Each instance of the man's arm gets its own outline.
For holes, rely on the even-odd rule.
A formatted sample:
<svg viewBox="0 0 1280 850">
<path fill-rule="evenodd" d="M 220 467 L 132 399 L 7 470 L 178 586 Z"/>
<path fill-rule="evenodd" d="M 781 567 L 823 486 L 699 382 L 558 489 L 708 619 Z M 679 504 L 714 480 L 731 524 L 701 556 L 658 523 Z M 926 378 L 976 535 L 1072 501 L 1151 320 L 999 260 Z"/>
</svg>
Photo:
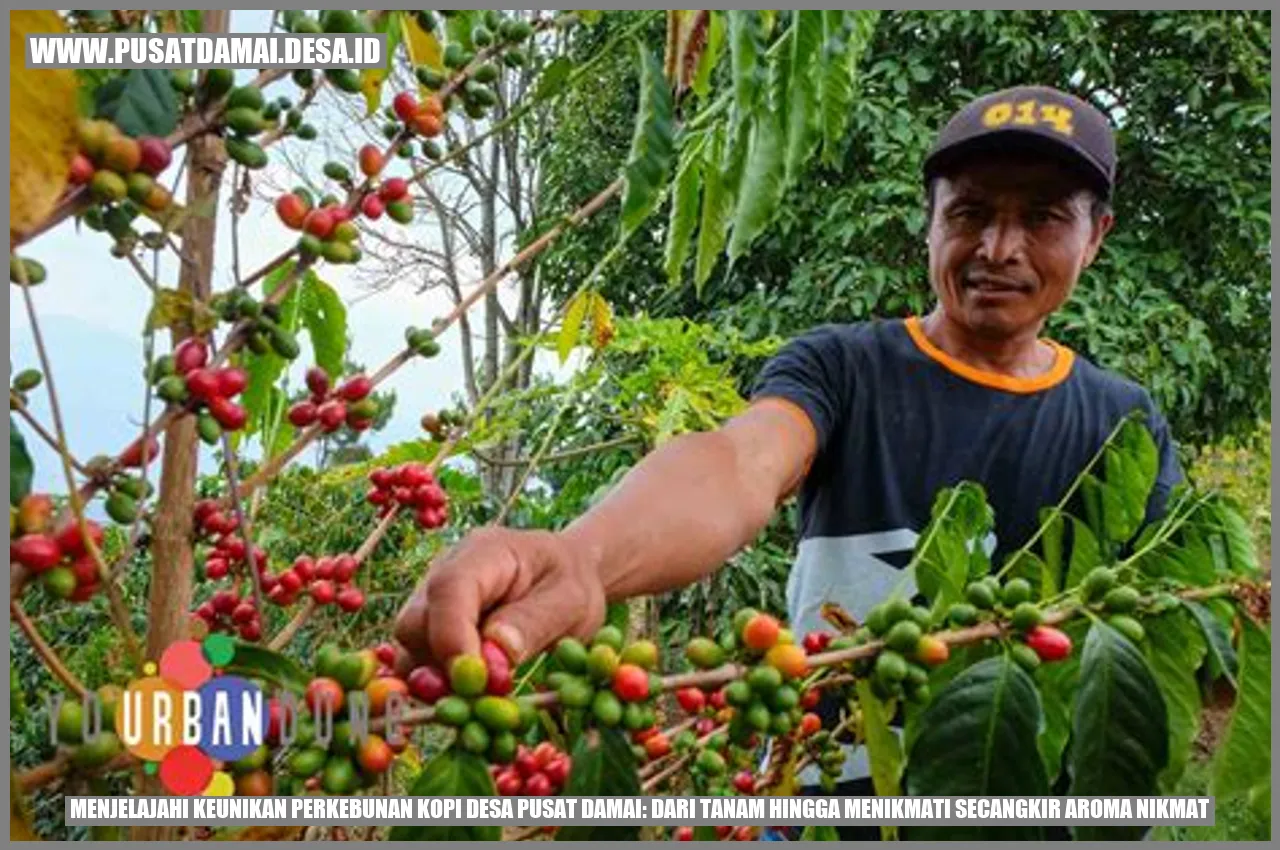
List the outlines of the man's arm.
<svg viewBox="0 0 1280 850">
<path fill-rule="evenodd" d="M 609 601 L 670 590 L 698 580 L 754 539 L 768 522 L 780 502 L 798 487 L 816 451 L 816 435 L 804 414 L 784 400 L 767 399 L 757 403 L 718 431 L 683 435 L 652 454 L 627 475 L 617 490 L 562 532 L 567 543 L 584 556 L 600 576 Z"/>
<path fill-rule="evenodd" d="M 565 634 L 587 638 L 602 624 L 606 601 L 675 588 L 703 577 L 758 534 L 783 498 L 799 485 L 816 451 L 817 439 L 808 419 L 788 402 L 769 400 L 758 402 L 718 431 L 678 437 L 649 455 L 626 476 L 616 491 L 561 533 L 491 528 L 472 533 L 435 563 L 398 617 L 395 637 L 407 653 L 398 663 L 402 669 L 431 659 L 442 661 L 460 652 L 477 653 L 481 634 L 500 643 L 516 659 L 528 658 Z"/>
</svg>

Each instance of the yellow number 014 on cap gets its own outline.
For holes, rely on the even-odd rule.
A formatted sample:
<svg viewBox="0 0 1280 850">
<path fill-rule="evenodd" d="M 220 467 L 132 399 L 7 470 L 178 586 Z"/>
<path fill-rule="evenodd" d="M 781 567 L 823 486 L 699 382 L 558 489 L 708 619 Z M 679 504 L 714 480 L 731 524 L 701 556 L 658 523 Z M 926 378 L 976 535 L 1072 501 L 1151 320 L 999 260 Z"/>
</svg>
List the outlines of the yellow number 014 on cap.
<svg viewBox="0 0 1280 850">
<path fill-rule="evenodd" d="M 1047 124 L 1059 133 L 1069 136 L 1073 134 L 1072 118 L 1074 114 L 1070 108 L 1054 104 L 1028 100 L 1015 103 L 1006 101 L 993 104 L 984 111 L 982 120 L 986 127 L 1000 127 L 1010 123 L 1017 125 L 1032 126 L 1039 124 Z"/>
</svg>

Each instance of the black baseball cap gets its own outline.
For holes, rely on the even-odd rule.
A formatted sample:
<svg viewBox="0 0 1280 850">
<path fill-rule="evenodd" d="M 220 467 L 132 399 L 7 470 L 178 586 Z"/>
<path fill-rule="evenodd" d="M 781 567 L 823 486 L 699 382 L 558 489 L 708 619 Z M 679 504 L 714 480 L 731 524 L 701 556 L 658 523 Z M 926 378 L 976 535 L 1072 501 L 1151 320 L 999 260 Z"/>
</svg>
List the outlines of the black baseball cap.
<svg viewBox="0 0 1280 850">
<path fill-rule="evenodd" d="M 1076 170 L 1105 199 L 1110 199 L 1114 187 L 1116 163 L 1115 141 L 1110 123 L 1103 113 L 1081 99 L 1065 92 L 1046 86 L 1019 86 L 991 93 L 975 99 L 955 113 L 941 131 L 924 164 L 925 179 L 930 180 L 945 172 L 960 161 L 976 154 L 1030 151 L 1053 157 Z"/>
</svg>

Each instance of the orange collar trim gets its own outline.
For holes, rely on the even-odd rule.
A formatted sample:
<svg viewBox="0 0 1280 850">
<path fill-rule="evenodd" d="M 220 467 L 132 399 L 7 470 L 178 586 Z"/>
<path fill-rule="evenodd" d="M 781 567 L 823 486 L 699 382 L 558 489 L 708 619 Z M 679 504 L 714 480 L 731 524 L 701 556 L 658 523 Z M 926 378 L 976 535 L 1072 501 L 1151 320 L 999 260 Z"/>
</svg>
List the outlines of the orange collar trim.
<svg viewBox="0 0 1280 850">
<path fill-rule="evenodd" d="M 1052 340 L 1043 340 L 1056 351 L 1054 365 L 1044 374 L 1027 378 L 1015 377 L 980 369 L 963 362 L 942 350 L 932 343 L 925 334 L 919 317 L 912 316 L 904 319 L 905 328 L 915 344 L 923 353 L 953 373 L 972 382 L 988 387 L 1014 393 L 1026 394 L 1041 391 L 1057 385 L 1068 377 L 1073 367 L 1075 356 L 1072 350 Z"/>
</svg>

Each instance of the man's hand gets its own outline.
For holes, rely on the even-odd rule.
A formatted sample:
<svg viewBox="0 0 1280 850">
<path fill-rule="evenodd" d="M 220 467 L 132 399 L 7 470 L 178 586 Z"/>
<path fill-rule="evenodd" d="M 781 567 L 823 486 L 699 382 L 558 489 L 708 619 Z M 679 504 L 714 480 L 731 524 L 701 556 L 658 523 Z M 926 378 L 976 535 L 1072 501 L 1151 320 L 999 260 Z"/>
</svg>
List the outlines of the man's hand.
<svg viewBox="0 0 1280 850">
<path fill-rule="evenodd" d="M 399 614 L 393 634 L 404 651 L 397 662 L 402 672 L 428 662 L 442 664 L 458 653 L 479 654 L 482 637 L 496 641 L 519 664 L 563 636 L 590 637 L 603 622 L 606 610 L 605 595 L 598 571 L 558 535 L 547 531 L 524 531 L 500 528 L 482 528 L 472 533 L 436 561 Z"/>
</svg>

